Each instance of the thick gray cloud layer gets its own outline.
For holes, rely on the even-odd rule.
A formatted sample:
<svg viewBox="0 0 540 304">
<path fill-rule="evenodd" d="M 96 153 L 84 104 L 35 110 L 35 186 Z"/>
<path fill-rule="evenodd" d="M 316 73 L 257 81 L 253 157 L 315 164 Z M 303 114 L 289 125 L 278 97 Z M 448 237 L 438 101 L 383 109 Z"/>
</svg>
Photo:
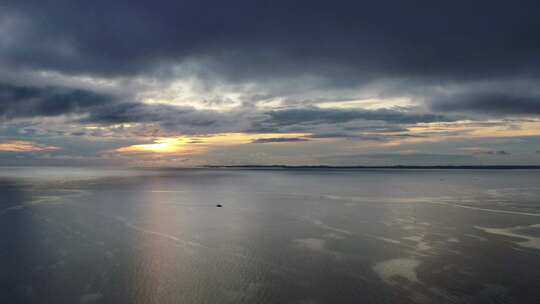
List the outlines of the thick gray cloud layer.
<svg viewBox="0 0 540 304">
<path fill-rule="evenodd" d="M 411 113 L 404 111 L 388 109 L 374 110 L 355 110 L 333 109 L 309 108 L 297 109 L 279 110 L 268 112 L 270 117 L 267 123 L 277 125 L 306 124 L 337 123 L 341 123 L 359 119 L 366 120 L 375 120 L 386 121 L 396 123 L 412 124 L 422 122 L 449 121 L 453 120 L 442 115 L 430 114 L 423 114 Z"/>
<path fill-rule="evenodd" d="M 389 126 L 359 126 L 343 125 L 342 131 L 366 131 L 380 133 L 405 131 L 395 125 L 412 124 L 423 122 L 452 121 L 457 119 L 434 114 L 411 113 L 402 109 L 361 110 L 325 109 L 313 107 L 297 109 L 275 110 L 261 110 L 221 112 L 160 104 L 147 104 L 123 100 L 116 96 L 97 93 L 85 90 L 54 87 L 34 88 L 4 84 L 0 84 L 0 118 L 6 120 L 22 118 L 51 117 L 65 115 L 80 123 L 107 125 L 127 123 L 157 123 L 167 130 L 185 133 L 254 132 L 283 132 L 295 130 L 309 131 L 309 126 L 344 124 L 354 121 L 379 121 L 393 124 Z M 334 132 L 326 135 L 320 133 L 317 137 L 336 137 Z M 351 137 L 351 135 L 345 135 L 341 137 Z"/>
<path fill-rule="evenodd" d="M 76 122 L 87 124 L 111 125 L 126 123 L 156 123 L 168 130 L 176 131 L 180 133 L 196 133 L 207 132 L 212 133 L 224 131 L 238 131 L 239 122 L 235 118 L 239 113 L 220 114 L 214 111 L 197 110 L 191 107 L 182 107 L 159 104 L 155 105 L 123 100 L 116 96 L 91 92 L 86 90 L 51 87 L 38 88 L 24 87 L 6 84 L 0 84 L 0 119 L 5 121 L 20 118 L 54 117 L 64 115 Z"/>
<path fill-rule="evenodd" d="M 540 76 L 540 40 L 535 38 L 539 35 L 540 21 L 536 14 L 540 6 L 537 1 L 521 1 L 517 4 L 501 1 L 455 1 L 440 3 L 429 1 L 340 1 L 336 4 L 325 1 L 155 1 L 151 3 L 147 1 L 21 1 L 7 0 L 0 3 L 0 65 L 7 69 L 49 70 L 69 75 L 98 75 L 106 77 L 131 77 L 135 75 L 149 75 L 164 79 L 178 76 L 175 66 L 182 65 L 181 75 L 192 75 L 213 83 L 234 82 L 263 82 L 270 80 L 284 96 L 283 82 L 296 77 L 313 76 L 319 88 L 348 88 L 385 79 L 407 80 L 410 86 L 404 90 L 422 92 L 422 87 L 469 81 L 525 79 L 537 84 Z M 435 111 L 449 111 L 515 114 L 538 114 L 537 96 L 529 96 L 527 92 L 508 92 L 504 94 L 487 91 L 470 95 L 446 95 L 442 99 L 422 94 L 412 96 L 432 100 Z M 349 119 L 347 115 L 333 113 L 328 115 Z M 130 109 L 135 116 L 138 109 Z M 307 109 L 305 115 L 313 115 Z M 112 109 L 121 112 L 125 109 Z"/>
<path fill-rule="evenodd" d="M 460 94 L 439 98 L 433 99 L 433 109 L 436 111 L 471 112 L 480 114 L 495 115 L 499 116 L 504 115 L 540 115 L 540 94 L 531 94 L 528 92 L 499 92 L 494 90 L 494 92 L 477 92 Z"/>
<path fill-rule="evenodd" d="M 15 129 L 20 120 L 65 116 L 65 129 L 55 133 L 83 139 L 91 132 L 97 136 L 107 131 L 81 130 L 88 124 L 107 126 L 136 123 L 160 129 L 150 135 L 211 134 L 224 132 L 307 133 L 303 138 L 262 138 L 255 143 L 302 141 L 314 146 L 318 138 L 344 138 L 363 141 L 381 141 L 430 135 L 410 133 L 409 127 L 424 123 L 453 122 L 467 119 L 476 121 L 537 118 L 540 112 L 540 19 L 537 15 L 540 3 L 533 1 L 417 1 L 279 1 L 215 0 L 161 1 L 123 0 L 69 1 L 5 0 L 0 3 L 0 121 L 9 128 Z M 26 128 L 12 132 L 29 136 L 33 129 Z M 149 96 L 167 104 L 145 102 Z M 359 106 L 338 106 L 353 101 Z M 228 111 L 208 110 L 213 107 L 223 110 L 232 104 Z M 252 149 L 271 145 L 250 145 Z M 188 85 L 176 89 L 177 82 Z"/>
<path fill-rule="evenodd" d="M 157 65 L 196 59 L 228 78 L 262 78 L 288 75 L 316 74 L 336 80 L 341 84 L 373 77 L 400 76 L 423 76 L 459 79 L 514 74 L 538 75 L 540 64 L 537 54 L 540 50 L 540 42 L 537 38 L 540 21 L 537 15 L 539 4 L 535 1 L 521 1 L 517 4 L 506 1 L 448 1 L 443 3 L 430 1 L 252 1 L 136 1 L 18 1 L 2 1 L 0 58 L 3 63 L 19 67 L 46 68 L 65 72 L 114 75 L 146 72 Z"/>
<path fill-rule="evenodd" d="M 93 108 L 105 106 L 111 101 L 110 97 L 82 90 L 77 90 L 53 87 L 39 88 L 17 86 L 0 83 L 0 117 L 5 119 L 18 118 L 46 116 L 55 116 L 70 113 L 75 113 L 87 111 Z"/>
</svg>

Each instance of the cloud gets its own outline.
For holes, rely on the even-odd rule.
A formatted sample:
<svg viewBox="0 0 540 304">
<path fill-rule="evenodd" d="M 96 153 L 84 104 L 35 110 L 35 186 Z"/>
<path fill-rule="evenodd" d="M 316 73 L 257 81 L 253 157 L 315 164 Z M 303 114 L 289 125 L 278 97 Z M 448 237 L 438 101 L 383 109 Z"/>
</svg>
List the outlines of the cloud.
<svg viewBox="0 0 540 304">
<path fill-rule="evenodd" d="M 487 150 L 483 151 L 477 151 L 473 152 L 474 154 L 481 155 L 509 155 L 512 154 L 508 152 L 503 150 L 499 150 L 495 151 L 491 150 Z"/>
<path fill-rule="evenodd" d="M 462 150 L 472 152 L 473 155 L 487 155 L 502 156 L 511 155 L 511 153 L 505 150 L 495 150 L 486 148 L 478 147 L 467 147 L 463 148 L 459 149 Z"/>
<path fill-rule="evenodd" d="M 442 95 L 437 90 L 452 86 L 466 86 L 473 81 L 526 81 L 537 83 L 540 76 L 540 65 L 536 59 L 540 44 L 536 38 L 540 22 L 533 13 L 540 5 L 530 0 L 513 6 L 501 1 L 466 3 L 460 1 L 436 5 L 419 5 L 399 1 L 364 3 L 351 1 L 329 4 L 325 1 L 296 2 L 276 1 L 269 5 L 257 5 L 247 0 L 237 0 L 225 6 L 219 1 L 163 1 L 149 5 L 141 1 L 94 1 L 90 4 L 59 1 L 45 4 L 39 1 L 10 1 L 3 2 L 0 17 L 0 67 L 8 74 L 28 72 L 89 88 L 112 86 L 126 95 L 121 97 L 74 89 L 67 91 L 53 86 L 40 91 L 21 87 L 13 94 L 26 94 L 45 107 L 31 106 L 33 112 L 23 110 L 14 102 L 0 112 L 3 116 L 56 115 L 81 111 L 89 114 L 85 122 L 107 123 L 169 121 L 164 127 L 175 128 L 180 125 L 220 128 L 214 124 L 225 116 L 210 112 L 198 112 L 188 108 L 144 105 L 136 97 L 159 97 L 170 100 L 181 100 L 207 106 L 237 105 L 244 112 L 259 102 L 280 102 L 282 107 L 311 105 L 324 100 L 335 103 L 357 97 L 366 98 L 405 97 L 420 105 L 428 99 L 435 113 L 415 114 L 391 110 L 339 110 L 289 109 L 267 113 L 270 121 L 293 124 L 295 120 L 311 124 L 316 121 L 334 123 L 358 119 L 381 120 L 401 124 L 452 119 L 441 111 L 489 114 L 539 114 L 537 95 L 500 93 L 492 86 L 484 92 Z M 161 94 L 157 94 L 179 80 L 195 85 L 200 96 L 191 95 L 191 86 Z M 110 99 L 123 98 L 123 102 L 110 103 Z M 166 116 L 182 117 L 182 123 Z M 34 81 L 24 76 L 21 82 Z"/>
<path fill-rule="evenodd" d="M 155 68 L 177 63 L 191 63 L 191 70 L 197 69 L 197 64 L 205 67 L 197 70 L 203 74 L 212 72 L 229 79 L 259 79 L 310 74 L 320 75 L 339 85 L 387 75 L 454 78 L 471 78 L 514 73 L 538 74 L 536 55 L 540 49 L 540 43 L 535 39 L 540 22 L 534 13 L 540 6 L 536 1 L 523 1 L 518 5 L 509 5 L 504 1 L 477 1 L 473 3 L 458 1 L 437 4 L 390 1 L 369 2 L 343 1 L 331 4 L 326 1 L 275 1 L 267 5 L 245 0 L 236 0 L 225 5 L 220 1 L 162 1 L 149 5 L 144 1 L 111 1 L 99 0 L 88 3 L 61 1 L 46 3 L 39 1 L 3 1 L 0 28 L 3 39 L 0 50 L 1 63 L 19 68 L 50 69 L 75 74 L 127 75 L 153 72 Z"/>
<path fill-rule="evenodd" d="M 428 113 L 417 113 L 400 110 L 388 109 L 371 110 L 355 109 L 324 109 L 312 107 L 302 108 L 271 111 L 264 113 L 269 117 L 258 124 L 258 128 L 266 129 L 267 128 L 275 128 L 294 125 L 306 125 L 329 124 L 344 123 L 356 120 L 381 121 L 399 124 L 412 124 L 424 122 L 447 121 L 454 121 L 458 118 L 447 117 L 443 115 Z"/>
<path fill-rule="evenodd" d="M 516 6 L 504 1 L 449 1 L 438 3 L 382 0 L 377 2 L 341 1 L 334 3 L 320 0 L 259 2 L 240 0 L 225 3 L 215 0 L 159 1 L 150 5 L 142 0 L 94 1 L 90 3 L 69 1 L 25 1 L 5 0 L 0 5 L 0 133 L 1 138 L 45 142 L 88 157 L 123 147 L 160 149 L 157 139 L 191 135 L 208 136 L 233 132 L 250 134 L 234 144 L 295 141 L 286 136 L 298 136 L 297 145 L 244 145 L 244 157 L 266 150 L 274 156 L 293 146 L 310 150 L 310 157 L 320 154 L 351 154 L 359 149 L 396 143 L 436 145 L 452 138 L 526 136 L 532 145 L 538 134 L 540 63 L 539 19 L 535 14 L 540 8 L 538 1 L 522 1 Z M 514 150 L 511 146 L 498 146 L 494 153 Z M 200 144 L 200 138 L 191 138 L 191 145 Z M 399 156 L 387 155 L 385 159 L 404 159 Z M 327 143 L 336 141 L 349 145 L 338 146 Z M 435 151 L 442 160 L 446 151 Z"/>
<path fill-rule="evenodd" d="M 71 117 L 77 123 L 110 125 L 126 123 L 140 123 L 157 124 L 166 130 L 170 130 L 181 133 L 218 133 L 224 131 L 233 131 L 241 128 L 242 123 L 250 123 L 239 118 L 243 113 L 237 112 L 222 113 L 210 110 L 198 110 L 192 107 L 160 104 L 149 104 L 133 101 L 124 101 L 123 97 L 94 92 L 86 90 L 57 87 L 26 87 L 7 84 L 0 84 L 0 119 L 9 120 L 20 118 L 31 118 L 54 117 L 63 115 Z M 74 134 L 82 135 L 79 131 Z"/>
<path fill-rule="evenodd" d="M 29 152 L 43 152 L 59 150 L 59 147 L 50 146 L 27 141 L 15 140 L 11 140 L 13 141 L 0 142 L 0 152 L 26 153 Z"/>
<path fill-rule="evenodd" d="M 149 96 L 180 100 L 207 106 L 237 105 L 244 111 L 258 102 L 280 102 L 283 107 L 311 105 L 324 100 L 336 103 L 352 98 L 405 97 L 420 105 L 428 99 L 436 113 L 405 115 L 388 110 L 376 112 L 338 111 L 324 114 L 312 109 L 289 109 L 268 114 L 274 121 L 293 120 L 295 115 L 305 115 L 304 122 L 315 119 L 332 123 L 361 119 L 369 119 L 408 123 L 425 122 L 448 118 L 442 111 L 489 114 L 539 114 L 537 95 L 498 93 L 495 86 L 482 93 L 464 93 L 442 96 L 437 90 L 452 86 L 465 86 L 474 81 L 525 81 L 537 83 L 540 76 L 540 65 L 535 55 L 540 51 L 540 42 L 535 39 L 540 22 L 533 13 L 540 5 L 530 0 L 513 6 L 501 1 L 466 3 L 459 1 L 436 5 L 391 1 L 364 3 L 349 1 L 329 4 L 325 1 L 275 1 L 270 5 L 257 5 L 247 0 L 236 0 L 225 6 L 219 1 L 162 1 L 149 5 L 143 1 L 94 1 L 90 4 L 65 1 L 43 3 L 41 1 L 3 1 L 0 17 L 0 66 L 7 75 L 26 72 L 63 82 L 91 88 L 111 86 L 129 96 L 122 102 L 92 112 L 86 121 L 108 123 L 131 121 L 175 121 L 164 116 L 181 116 L 186 125 L 209 125 L 220 119 L 214 113 L 167 107 L 143 105 L 132 97 Z M 35 110 L 48 116 L 55 115 L 72 106 L 70 113 L 109 102 L 107 97 L 93 91 L 60 91 L 56 88 L 36 92 L 26 87 L 29 95 L 41 94 L 38 100 L 77 97 L 77 102 L 44 102 L 49 106 Z M 158 94 L 179 80 L 196 85 L 199 96 L 191 95 L 191 86 Z M 0 115 L 33 115 L 13 104 Z M 22 77 L 21 82 L 30 87 L 30 77 Z M 168 127 L 182 125 L 177 121 Z"/>
<path fill-rule="evenodd" d="M 290 133 L 295 130 L 301 130 L 319 137 L 336 137 L 331 134 L 347 133 L 346 137 L 362 136 L 357 132 L 383 133 L 405 131 L 400 125 L 430 122 L 453 121 L 459 118 L 430 113 L 418 113 L 405 108 L 368 110 L 362 109 L 340 109 L 309 107 L 267 111 L 258 109 L 246 108 L 223 112 L 212 110 L 203 110 L 188 106 L 180 106 L 165 104 L 150 104 L 134 101 L 126 101 L 127 97 L 118 96 L 102 93 L 97 93 L 87 90 L 58 87 L 26 87 L 0 83 L 0 116 L 5 120 L 24 118 L 66 116 L 76 123 L 109 125 L 137 123 L 144 124 L 156 124 L 164 130 L 184 134 L 205 134 L 229 132 L 261 132 Z M 388 125 L 362 125 L 361 121 L 384 122 Z M 73 131 L 72 135 L 83 135 L 82 131 Z M 332 129 L 328 126 L 337 126 Z"/>
<path fill-rule="evenodd" d="M 47 116 L 56 116 L 66 114 L 82 113 L 91 109 L 106 105 L 112 101 L 112 97 L 99 94 L 83 90 L 55 87 L 47 87 L 43 88 L 18 86 L 0 83 L 0 118 L 8 119 Z"/>
<path fill-rule="evenodd" d="M 264 144 L 265 143 L 277 143 L 296 142 L 303 142 L 308 141 L 310 140 L 306 138 L 296 137 L 275 137 L 273 138 L 259 138 L 252 140 L 252 143 Z"/>
<path fill-rule="evenodd" d="M 486 92 L 473 92 L 461 93 L 453 95 L 436 98 L 432 101 L 432 105 L 433 110 L 440 112 L 444 111 L 478 113 L 476 114 L 509 115 L 526 115 L 528 116 L 540 114 L 540 94 L 536 94 L 525 91 L 517 92 L 506 92 L 488 91 Z"/>
</svg>

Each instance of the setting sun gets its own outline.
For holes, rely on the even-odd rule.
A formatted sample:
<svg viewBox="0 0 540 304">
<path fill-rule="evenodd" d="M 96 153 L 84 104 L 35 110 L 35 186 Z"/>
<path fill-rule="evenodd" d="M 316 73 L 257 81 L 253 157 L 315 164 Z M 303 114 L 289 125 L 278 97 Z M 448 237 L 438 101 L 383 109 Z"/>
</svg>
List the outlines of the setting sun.
<svg viewBox="0 0 540 304">
<path fill-rule="evenodd" d="M 169 138 L 159 138 L 154 140 L 154 143 L 148 144 L 141 144 L 133 145 L 116 149 L 115 152 L 126 153 L 144 153 L 173 154 L 181 155 L 188 154 L 198 154 L 213 148 L 235 145 L 246 144 L 262 140 L 275 139 L 291 139 L 302 138 L 307 135 L 302 133 L 282 134 L 256 134 L 234 133 L 225 133 L 221 134 L 194 136 L 189 136 Z"/>
<path fill-rule="evenodd" d="M 142 144 L 129 146 L 120 148 L 116 150 L 117 152 L 136 153 L 177 153 L 182 152 L 185 148 L 185 138 L 161 138 L 156 140 L 155 139 L 155 143 L 149 144 Z"/>
</svg>

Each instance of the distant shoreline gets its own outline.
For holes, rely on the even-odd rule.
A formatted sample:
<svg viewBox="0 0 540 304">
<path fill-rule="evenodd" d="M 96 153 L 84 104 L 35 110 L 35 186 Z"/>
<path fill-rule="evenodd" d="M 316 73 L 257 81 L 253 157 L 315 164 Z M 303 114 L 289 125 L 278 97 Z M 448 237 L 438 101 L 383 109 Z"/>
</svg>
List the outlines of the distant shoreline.
<svg viewBox="0 0 540 304">
<path fill-rule="evenodd" d="M 332 166 L 320 165 L 306 166 L 284 165 L 204 165 L 206 166 L 184 167 L 97 167 L 75 166 L 0 166 L 0 172 L 2 169 L 33 168 L 39 168 L 62 169 L 70 168 L 77 169 L 89 169 L 98 170 L 102 169 L 111 170 L 127 170 L 131 169 L 140 170 L 193 170 L 216 169 L 260 170 L 385 170 L 438 170 L 502 170 L 540 170 L 540 165 L 487 165 L 483 166 L 479 165 L 444 165 L 422 166 L 399 165 L 393 166 Z"/>
<path fill-rule="evenodd" d="M 221 169 L 258 169 L 265 170 L 296 169 L 304 169 L 308 170 L 312 169 L 347 170 L 378 169 L 450 169 L 483 170 L 540 170 L 540 166 L 522 165 L 489 165 L 485 166 L 461 165 L 462 166 L 454 165 L 418 166 L 397 165 L 395 166 L 326 166 L 322 165 L 306 166 L 280 165 L 207 165 L 200 168 Z"/>
</svg>

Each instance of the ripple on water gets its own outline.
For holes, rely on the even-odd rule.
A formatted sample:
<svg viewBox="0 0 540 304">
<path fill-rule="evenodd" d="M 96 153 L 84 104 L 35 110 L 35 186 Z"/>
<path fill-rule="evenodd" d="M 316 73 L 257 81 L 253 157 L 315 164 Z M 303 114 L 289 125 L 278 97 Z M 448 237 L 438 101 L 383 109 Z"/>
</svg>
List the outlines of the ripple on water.
<svg viewBox="0 0 540 304">
<path fill-rule="evenodd" d="M 415 259 L 405 258 L 399 258 L 387 260 L 377 263 L 373 267 L 373 269 L 381 279 L 387 282 L 392 281 L 392 278 L 401 277 L 406 279 L 411 282 L 418 282 L 416 268 L 420 265 L 420 261 Z"/>
<path fill-rule="evenodd" d="M 85 294 L 80 297 L 80 303 L 83 304 L 97 303 L 99 301 L 103 298 L 103 295 L 100 293 L 94 293 L 90 294 Z"/>
<path fill-rule="evenodd" d="M 535 224 L 528 226 L 518 226 L 506 228 L 491 228 L 478 226 L 474 226 L 475 228 L 483 231 L 486 233 L 505 236 L 510 237 L 525 239 L 525 241 L 519 241 L 515 243 L 522 247 L 531 248 L 535 249 L 540 250 L 540 237 L 525 234 L 524 231 L 527 231 L 527 229 L 539 228 L 540 224 Z"/>
<path fill-rule="evenodd" d="M 326 248 L 325 247 L 325 240 L 321 239 L 313 238 L 308 238 L 304 239 L 299 239 L 295 240 L 295 243 L 301 247 L 320 252 L 324 252 Z"/>
</svg>

